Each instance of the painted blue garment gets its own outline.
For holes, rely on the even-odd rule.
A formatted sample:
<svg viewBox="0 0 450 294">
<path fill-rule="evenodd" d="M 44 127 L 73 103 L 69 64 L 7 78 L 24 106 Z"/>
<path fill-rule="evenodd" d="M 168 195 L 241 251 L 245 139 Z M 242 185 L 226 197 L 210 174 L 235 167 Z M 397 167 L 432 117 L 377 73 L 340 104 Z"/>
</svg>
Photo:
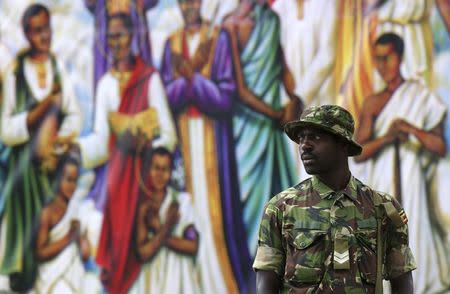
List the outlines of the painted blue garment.
<svg viewBox="0 0 450 294">
<path fill-rule="evenodd" d="M 11 151 L 10 147 L 0 142 L 0 187 L 3 187 L 6 181 L 7 176 L 8 172 L 8 159 Z M 0 224 L 1 222 L 2 216 L 5 202 L 5 198 L 0 193 Z"/>
<path fill-rule="evenodd" d="M 243 207 L 244 221 L 246 228 L 248 245 L 253 256 L 256 249 L 259 226 L 263 212 L 264 205 L 271 196 L 292 185 L 299 179 L 294 157 L 289 149 L 288 140 L 276 122 L 244 105 L 242 102 L 237 102 L 233 119 L 234 138 L 240 185 L 240 190 Z M 278 17 L 268 6 L 255 5 L 254 13 L 255 26 L 247 43 L 240 56 L 242 69 L 246 85 L 251 91 L 268 105 L 276 109 L 281 109 L 280 87 L 282 82 L 281 48 L 279 41 L 280 26 Z"/>
</svg>

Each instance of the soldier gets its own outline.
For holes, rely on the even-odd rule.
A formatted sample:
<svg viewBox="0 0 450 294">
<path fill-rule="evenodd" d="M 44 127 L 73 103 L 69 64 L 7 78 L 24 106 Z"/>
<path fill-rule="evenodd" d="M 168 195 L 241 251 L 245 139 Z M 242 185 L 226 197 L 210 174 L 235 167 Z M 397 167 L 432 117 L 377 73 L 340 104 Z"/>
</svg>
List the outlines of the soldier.
<svg viewBox="0 0 450 294">
<path fill-rule="evenodd" d="M 257 253 L 253 267 L 257 272 L 257 285 L 259 293 L 274 293 L 280 290 L 289 290 L 300 293 L 323 292 L 382 293 L 382 279 L 391 281 L 393 293 L 412 293 L 413 287 L 411 271 L 416 268 L 415 261 L 408 244 L 408 235 L 407 218 L 400 204 L 390 195 L 375 191 L 352 176 L 348 164 L 348 156 L 354 156 L 361 153 L 362 147 L 353 139 L 354 123 L 352 116 L 347 110 L 335 105 L 323 105 L 305 110 L 300 119 L 286 124 L 285 131 L 290 139 L 298 143 L 300 155 L 306 171 L 312 176 L 299 184 L 284 191 L 272 198 L 266 206 L 260 229 Z"/>
</svg>

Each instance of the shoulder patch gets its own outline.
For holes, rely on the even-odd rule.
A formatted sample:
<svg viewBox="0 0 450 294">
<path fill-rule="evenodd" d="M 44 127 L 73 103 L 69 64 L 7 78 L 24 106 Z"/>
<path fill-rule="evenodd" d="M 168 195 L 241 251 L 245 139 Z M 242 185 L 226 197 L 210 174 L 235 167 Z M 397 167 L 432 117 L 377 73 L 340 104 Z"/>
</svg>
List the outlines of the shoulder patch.
<svg viewBox="0 0 450 294">
<path fill-rule="evenodd" d="M 400 227 L 406 224 L 407 220 L 406 215 L 403 209 L 399 212 L 395 207 L 392 202 L 386 202 L 381 204 L 383 206 L 388 217 L 393 223 L 396 227 Z M 400 212 L 403 212 L 404 217 L 401 216 Z M 406 223 L 405 221 L 406 218 Z"/>
<path fill-rule="evenodd" d="M 402 220 L 403 224 L 407 224 L 408 223 L 408 219 L 406 214 L 404 210 L 405 209 L 401 209 L 401 212 L 400 210 L 399 214 Z"/>
</svg>

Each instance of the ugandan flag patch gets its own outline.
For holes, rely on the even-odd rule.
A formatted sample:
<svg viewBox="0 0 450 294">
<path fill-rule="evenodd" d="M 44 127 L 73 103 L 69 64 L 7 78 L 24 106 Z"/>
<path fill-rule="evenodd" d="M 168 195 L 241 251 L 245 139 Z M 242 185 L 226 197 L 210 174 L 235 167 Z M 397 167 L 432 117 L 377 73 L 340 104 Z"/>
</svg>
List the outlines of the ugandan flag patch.
<svg viewBox="0 0 450 294">
<path fill-rule="evenodd" d="M 408 219 L 404 210 L 405 209 L 401 209 L 401 211 L 399 213 L 401 219 L 404 224 L 407 224 L 408 223 Z"/>
</svg>

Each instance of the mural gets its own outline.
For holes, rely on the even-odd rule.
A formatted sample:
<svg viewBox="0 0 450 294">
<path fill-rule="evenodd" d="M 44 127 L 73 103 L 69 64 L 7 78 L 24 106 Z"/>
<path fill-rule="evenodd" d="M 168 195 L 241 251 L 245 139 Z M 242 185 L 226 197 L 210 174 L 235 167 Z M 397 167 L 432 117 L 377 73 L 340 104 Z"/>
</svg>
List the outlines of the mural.
<svg viewBox="0 0 450 294">
<path fill-rule="evenodd" d="M 335 0 L 162 0 L 0 1 L 0 65 L 1 81 L 0 168 L 0 291 L 47 293 L 255 293 L 255 275 L 251 267 L 257 243 L 258 227 L 265 203 L 272 195 L 308 177 L 298 159 L 296 148 L 283 133 L 282 124 L 298 117 L 304 107 L 335 102 L 348 108 L 357 120 L 356 138 L 364 147 L 364 152 L 350 162 L 354 175 L 377 189 L 391 193 L 401 201 L 409 218 L 410 244 L 419 266 L 413 273 L 416 293 L 442 293 L 450 290 L 450 202 L 446 194 L 450 189 L 450 154 L 450 121 L 447 110 L 450 104 L 450 0 Z"/>
</svg>

